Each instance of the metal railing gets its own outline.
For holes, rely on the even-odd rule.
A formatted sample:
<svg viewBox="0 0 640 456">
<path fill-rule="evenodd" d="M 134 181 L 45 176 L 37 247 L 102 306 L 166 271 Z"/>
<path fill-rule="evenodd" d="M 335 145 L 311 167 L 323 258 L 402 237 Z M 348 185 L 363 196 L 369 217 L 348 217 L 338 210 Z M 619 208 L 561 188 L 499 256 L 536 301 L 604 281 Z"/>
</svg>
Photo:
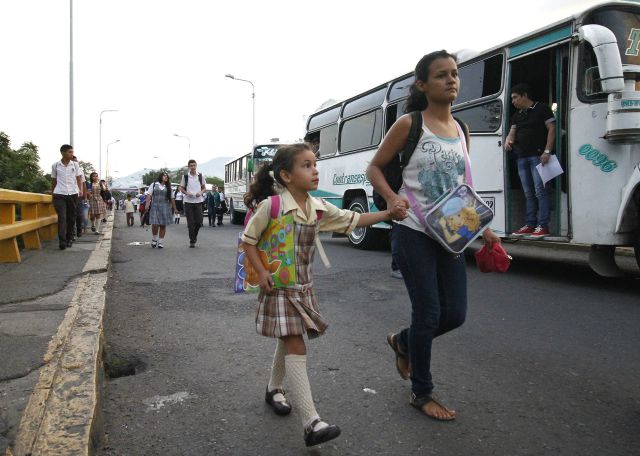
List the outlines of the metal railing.
<svg viewBox="0 0 640 456">
<path fill-rule="evenodd" d="M 20 262 L 21 258 L 17 240 L 18 236 L 22 236 L 25 249 L 38 249 L 42 248 L 41 241 L 54 239 L 57 235 L 57 216 L 52 201 L 52 196 L 43 194 L 0 189 L 0 263 Z M 16 210 L 19 204 L 21 220 L 17 221 Z"/>
</svg>

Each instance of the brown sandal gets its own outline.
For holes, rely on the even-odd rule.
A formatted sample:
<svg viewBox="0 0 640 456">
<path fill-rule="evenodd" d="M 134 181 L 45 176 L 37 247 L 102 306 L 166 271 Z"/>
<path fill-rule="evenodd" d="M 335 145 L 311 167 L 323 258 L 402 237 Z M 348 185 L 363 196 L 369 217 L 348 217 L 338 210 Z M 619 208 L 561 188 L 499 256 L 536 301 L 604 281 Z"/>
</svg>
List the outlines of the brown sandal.
<svg viewBox="0 0 640 456">
<path fill-rule="evenodd" d="M 452 421 L 456 419 L 456 412 L 449 409 L 434 399 L 431 395 L 417 396 L 413 393 L 411 393 L 410 400 L 410 405 L 418 409 L 422 413 L 428 417 L 438 421 Z M 424 406 L 431 402 L 432 402 L 442 409 L 453 415 L 449 417 L 440 417 L 428 414 L 424 409 Z"/>
<path fill-rule="evenodd" d="M 397 371 L 403 380 L 406 380 L 410 378 L 410 363 L 406 353 L 402 350 L 400 346 L 394 333 L 389 333 L 387 336 L 387 342 L 394 352 L 396 357 L 395 363 Z"/>
</svg>

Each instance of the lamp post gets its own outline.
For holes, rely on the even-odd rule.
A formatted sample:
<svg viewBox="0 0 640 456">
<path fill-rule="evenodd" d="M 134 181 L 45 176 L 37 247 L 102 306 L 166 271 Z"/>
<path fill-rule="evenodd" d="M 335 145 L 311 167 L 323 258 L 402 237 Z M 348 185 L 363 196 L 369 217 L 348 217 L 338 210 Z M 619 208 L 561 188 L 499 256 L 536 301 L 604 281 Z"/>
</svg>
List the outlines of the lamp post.
<svg viewBox="0 0 640 456">
<path fill-rule="evenodd" d="M 112 142 L 107 145 L 106 154 L 106 181 L 109 182 L 109 177 L 110 179 L 109 172 L 109 147 L 114 144 L 120 142 L 120 140 L 118 139 Z"/>
<path fill-rule="evenodd" d="M 70 144 L 74 146 L 74 76 L 73 53 L 73 0 L 70 0 L 69 3 L 70 20 L 69 35 L 69 49 L 70 53 L 69 68 L 69 91 L 70 117 L 69 121 L 70 125 Z"/>
<path fill-rule="evenodd" d="M 252 148 L 256 146 L 255 139 L 255 88 L 254 84 L 250 81 L 245 79 L 238 78 L 231 74 L 226 74 L 225 77 L 235 80 L 249 83 L 252 87 Z"/>
<path fill-rule="evenodd" d="M 188 158 L 190 161 L 191 151 L 191 147 L 190 138 L 186 136 L 177 134 L 174 133 L 173 136 L 182 138 L 187 139 L 188 143 Z"/>
<path fill-rule="evenodd" d="M 99 126 L 99 143 L 100 141 L 99 148 L 99 175 L 102 176 L 102 140 L 101 141 L 102 135 L 102 117 L 103 113 L 108 112 L 118 112 L 118 110 L 111 109 L 107 109 L 100 112 L 99 121 L 100 119 Z"/>
</svg>

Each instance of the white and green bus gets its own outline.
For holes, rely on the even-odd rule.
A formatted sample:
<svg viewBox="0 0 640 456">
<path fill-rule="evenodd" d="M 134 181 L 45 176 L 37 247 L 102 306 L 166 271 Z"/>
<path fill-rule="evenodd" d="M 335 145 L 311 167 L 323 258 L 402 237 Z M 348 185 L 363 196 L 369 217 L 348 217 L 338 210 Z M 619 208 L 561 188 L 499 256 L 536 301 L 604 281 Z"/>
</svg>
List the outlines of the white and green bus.
<svg viewBox="0 0 640 456">
<path fill-rule="evenodd" d="M 252 181 L 253 176 L 263 164 L 271 162 L 276 151 L 280 144 L 273 143 L 267 144 L 256 145 L 251 153 L 245 154 L 226 163 L 224 183 L 225 187 L 225 196 L 228 201 L 231 218 L 233 224 L 243 224 L 247 209 L 244 203 L 244 195 L 247 191 Z"/>
<path fill-rule="evenodd" d="M 615 246 L 633 246 L 640 265 L 640 81 L 640 5 L 634 2 L 608 2 L 475 55 L 462 57 L 459 62 L 460 92 L 453 106 L 453 114 L 469 126 L 471 137 L 471 157 L 475 189 L 496 213 L 491 229 L 505 238 L 522 225 L 525 218 L 525 203 L 513 155 L 503 150 L 513 108 L 510 102 L 510 87 L 525 81 L 532 87 L 532 98 L 550 105 L 556 116 L 556 153 L 565 173 L 547 184 L 551 205 L 551 236 L 538 241 L 591 244 L 590 265 L 599 274 L 613 276 L 619 273 L 614 261 Z M 319 143 L 320 184 L 318 194 L 340 207 L 361 211 L 377 211 L 372 199 L 372 187 L 364 172 L 385 133 L 403 112 L 413 75 L 408 73 L 311 115 L 307 121 L 306 140 Z M 355 247 L 370 248 L 385 238 L 388 224 L 356 230 L 349 239 Z"/>
</svg>

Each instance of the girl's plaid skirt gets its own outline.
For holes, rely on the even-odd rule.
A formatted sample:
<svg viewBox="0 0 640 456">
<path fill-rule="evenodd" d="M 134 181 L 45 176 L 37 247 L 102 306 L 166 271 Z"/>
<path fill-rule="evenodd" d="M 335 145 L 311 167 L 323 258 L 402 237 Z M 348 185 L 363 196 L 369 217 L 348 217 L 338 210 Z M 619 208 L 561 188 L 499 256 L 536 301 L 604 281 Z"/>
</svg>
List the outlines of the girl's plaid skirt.
<svg viewBox="0 0 640 456">
<path fill-rule="evenodd" d="M 106 205 L 100 194 L 100 190 L 98 186 L 94 184 L 89 197 L 89 215 L 94 216 L 98 216 L 102 217 L 106 212 Z"/>
<path fill-rule="evenodd" d="M 323 334 L 328 326 L 326 321 L 320 313 L 316 296 L 311 283 L 291 288 L 275 289 L 268 293 L 260 292 L 256 318 L 256 329 L 259 334 L 268 337 L 279 337 L 294 335 L 302 335 L 306 332 L 309 338 L 317 337 Z"/>
</svg>

